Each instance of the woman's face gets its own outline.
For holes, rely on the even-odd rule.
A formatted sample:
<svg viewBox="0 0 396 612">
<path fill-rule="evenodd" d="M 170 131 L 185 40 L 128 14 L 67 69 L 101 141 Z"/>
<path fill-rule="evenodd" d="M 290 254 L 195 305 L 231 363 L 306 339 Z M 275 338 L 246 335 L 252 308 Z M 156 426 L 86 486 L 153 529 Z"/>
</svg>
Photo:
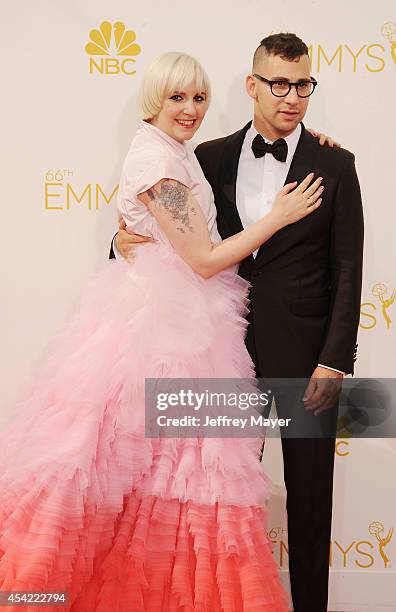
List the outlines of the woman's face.
<svg viewBox="0 0 396 612">
<path fill-rule="evenodd" d="M 157 127 L 177 141 L 181 142 L 191 139 L 199 127 L 206 113 L 208 105 L 205 92 L 197 91 L 196 84 L 191 84 L 182 91 L 175 91 L 170 93 L 165 99 L 162 107 L 158 115 L 151 120 L 151 124 Z"/>
</svg>

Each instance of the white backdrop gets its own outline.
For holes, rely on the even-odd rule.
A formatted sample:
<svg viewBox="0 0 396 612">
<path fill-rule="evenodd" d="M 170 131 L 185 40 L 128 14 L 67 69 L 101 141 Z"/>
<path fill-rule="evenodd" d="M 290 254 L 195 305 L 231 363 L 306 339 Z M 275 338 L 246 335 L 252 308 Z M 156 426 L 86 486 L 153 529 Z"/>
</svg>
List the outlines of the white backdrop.
<svg viewBox="0 0 396 612">
<path fill-rule="evenodd" d="M 320 83 L 312 99 L 306 124 L 333 136 L 355 153 L 364 199 L 366 230 L 365 263 L 357 376 L 392 376 L 396 371 L 396 305 L 392 305 L 392 292 L 396 287 L 394 229 L 396 220 L 394 187 L 395 100 L 396 100 L 396 8 L 391 0 L 382 0 L 363 7 L 359 0 L 322 3 L 316 0 L 247 0 L 231 3 L 225 0 L 187 4 L 179 0 L 37 0 L 23 5 L 2 2 L 2 279 L 1 336 L 3 345 L 1 419 L 4 420 L 35 366 L 49 338 L 61 325 L 77 300 L 81 289 L 98 263 L 106 259 L 112 234 L 116 231 L 116 189 L 122 161 L 139 120 L 136 111 L 137 92 L 146 67 L 162 51 L 181 50 L 195 55 L 207 68 L 213 82 L 213 103 L 198 137 L 199 141 L 227 134 L 241 127 L 251 118 L 250 100 L 244 92 L 244 77 L 250 68 L 251 56 L 258 43 L 268 33 L 284 30 L 297 32 L 311 47 L 312 73 Z M 331 610 L 396 611 L 396 536 L 381 551 L 380 540 L 396 527 L 396 440 L 340 441 L 336 458 L 336 488 L 331 557 Z M 274 494 L 270 506 L 269 536 L 274 540 L 275 553 L 282 569 L 287 567 L 283 481 L 279 440 L 268 441 L 264 459 Z M 105 22 L 124 25 L 136 55 L 119 55 L 111 38 L 107 55 L 89 55 L 90 32 Z M 122 31 L 122 25 L 115 26 L 115 35 Z"/>
</svg>

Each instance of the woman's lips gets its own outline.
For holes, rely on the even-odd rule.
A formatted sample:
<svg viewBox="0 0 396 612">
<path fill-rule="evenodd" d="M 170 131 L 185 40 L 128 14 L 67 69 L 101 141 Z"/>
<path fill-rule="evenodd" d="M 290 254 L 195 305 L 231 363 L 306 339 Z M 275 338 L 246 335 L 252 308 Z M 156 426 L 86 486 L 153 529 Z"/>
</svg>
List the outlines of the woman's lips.
<svg viewBox="0 0 396 612">
<path fill-rule="evenodd" d="M 186 129 L 190 129 L 194 127 L 196 122 L 196 120 L 182 120 L 176 119 L 176 123 L 180 126 Z"/>
</svg>

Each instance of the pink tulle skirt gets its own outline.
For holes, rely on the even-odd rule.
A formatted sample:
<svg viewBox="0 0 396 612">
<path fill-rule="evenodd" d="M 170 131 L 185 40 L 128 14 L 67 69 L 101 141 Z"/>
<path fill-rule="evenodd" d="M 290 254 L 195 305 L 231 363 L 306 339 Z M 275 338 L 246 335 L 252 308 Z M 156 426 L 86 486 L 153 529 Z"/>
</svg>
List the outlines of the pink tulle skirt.
<svg viewBox="0 0 396 612">
<path fill-rule="evenodd" d="M 248 285 L 231 268 L 206 281 L 198 276 L 167 246 L 150 245 L 137 248 L 133 263 L 111 261 L 90 281 L 77 311 L 51 343 L 47 357 L 0 438 L 0 591 L 68 592 L 67 606 L 8 607 L 12 610 L 71 610 L 75 612 L 193 612 L 285 612 L 288 608 L 265 529 L 266 482 L 259 459 L 262 439 L 192 438 L 145 438 L 144 378 L 250 378 L 255 374 L 244 344 Z"/>
</svg>

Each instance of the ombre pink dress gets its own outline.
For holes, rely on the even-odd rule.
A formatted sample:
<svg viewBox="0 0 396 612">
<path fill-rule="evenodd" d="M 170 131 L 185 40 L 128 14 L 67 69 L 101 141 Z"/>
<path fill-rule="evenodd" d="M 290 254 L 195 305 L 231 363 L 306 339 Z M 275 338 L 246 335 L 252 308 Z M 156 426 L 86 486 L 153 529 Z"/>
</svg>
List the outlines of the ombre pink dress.
<svg viewBox="0 0 396 612">
<path fill-rule="evenodd" d="M 145 438 L 145 378 L 168 377 L 243 378 L 254 377 L 253 366 L 244 345 L 248 285 L 232 267 L 205 281 L 178 256 L 146 207 L 136 197 L 162 178 L 175 178 L 190 187 L 202 208 L 213 241 L 218 241 L 212 192 L 188 143 L 180 144 L 150 124 L 142 123 L 127 155 L 120 183 L 119 209 L 131 231 L 156 237 L 157 243 L 136 248 L 132 261 L 111 261 L 98 272 L 84 293 L 78 310 L 53 341 L 45 361 L 0 439 L 0 591 L 68 592 L 68 606 L 7 607 L 11 610 L 71 610 L 75 612 L 205 612 L 285 612 L 288 608 L 265 529 L 266 480 L 259 459 L 262 439 L 192 438 Z"/>
</svg>

